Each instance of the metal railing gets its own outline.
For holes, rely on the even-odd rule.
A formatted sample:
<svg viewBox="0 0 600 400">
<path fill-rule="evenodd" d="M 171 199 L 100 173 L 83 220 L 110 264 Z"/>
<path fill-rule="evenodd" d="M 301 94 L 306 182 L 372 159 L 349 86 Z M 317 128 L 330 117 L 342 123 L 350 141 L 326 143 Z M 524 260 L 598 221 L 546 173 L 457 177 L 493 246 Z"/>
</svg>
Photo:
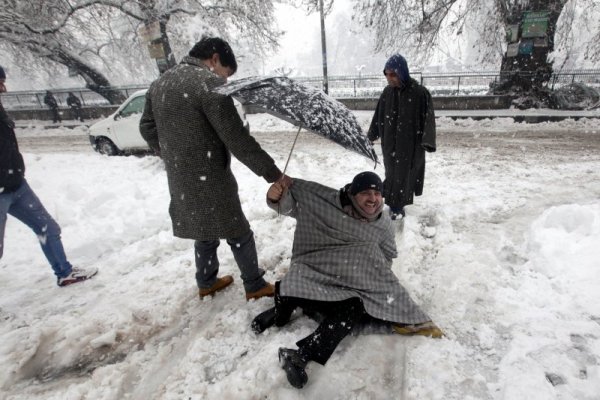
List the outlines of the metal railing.
<svg viewBox="0 0 600 400">
<path fill-rule="evenodd" d="M 434 96 L 462 96 L 485 95 L 489 93 L 490 86 L 500 81 L 500 72 L 427 73 L 412 72 L 411 76 L 426 86 Z M 352 76 L 328 76 L 329 94 L 335 98 L 376 98 L 387 84 L 384 74 L 378 75 Z M 594 70 L 577 70 L 554 73 L 547 86 L 553 89 L 576 82 L 600 89 L 600 69 Z M 40 91 L 24 91 L 10 92 L 2 94 L 2 103 L 6 109 L 46 109 L 43 100 L 45 90 Z M 106 99 L 96 93 L 84 88 L 74 88 L 70 89 L 52 89 L 60 107 L 65 108 L 67 93 L 72 92 L 81 99 L 84 107 L 109 105 Z M 323 77 L 293 77 L 297 81 L 321 89 L 323 85 Z M 131 85 L 133 86 L 114 87 L 128 97 L 134 92 L 148 87 L 148 85 Z"/>
<path fill-rule="evenodd" d="M 43 101 L 46 91 L 13 91 L 2 94 L 2 103 L 5 109 L 9 110 L 14 109 L 46 109 L 47 107 Z M 108 106 L 109 102 L 97 93 L 85 88 L 68 88 L 66 89 L 52 89 L 51 91 L 57 101 L 59 108 L 67 108 L 67 103 L 66 99 L 71 92 L 81 100 L 83 107 L 89 107 Z M 115 89 L 121 91 L 126 98 L 135 92 L 148 87 L 148 85 L 133 85 L 129 86 L 117 87 Z"/>
<path fill-rule="evenodd" d="M 489 93 L 490 87 L 500 81 L 500 72 L 472 72 L 450 73 L 430 73 L 414 72 L 410 75 L 422 84 L 426 86 L 433 96 L 454 96 L 485 95 Z M 328 77 L 329 93 L 333 98 L 343 98 L 350 97 L 365 98 L 378 97 L 382 90 L 387 84 L 385 77 L 381 74 L 374 76 L 338 76 Z M 551 89 L 556 89 L 562 86 L 577 82 L 600 89 L 600 69 L 598 70 L 582 70 L 558 72 L 553 74 L 548 84 Z M 298 81 L 317 88 L 322 88 L 322 77 L 317 77 L 293 78 Z"/>
</svg>

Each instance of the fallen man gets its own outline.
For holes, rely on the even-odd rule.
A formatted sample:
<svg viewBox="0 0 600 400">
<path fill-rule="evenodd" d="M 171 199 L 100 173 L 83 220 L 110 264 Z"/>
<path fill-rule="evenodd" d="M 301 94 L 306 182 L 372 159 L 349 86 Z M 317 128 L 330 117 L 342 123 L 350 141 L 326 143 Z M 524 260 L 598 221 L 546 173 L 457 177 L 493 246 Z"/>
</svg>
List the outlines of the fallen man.
<svg viewBox="0 0 600 400">
<path fill-rule="evenodd" d="M 305 312 L 321 314 L 324 318 L 313 334 L 297 342 L 298 350 L 279 348 L 279 359 L 291 385 L 301 389 L 308 380 L 305 368 L 309 361 L 325 364 L 341 340 L 348 335 L 357 324 L 367 319 L 389 323 L 396 333 L 441 338 L 442 332 L 410 297 L 391 270 L 392 260 L 397 254 L 392 223 L 388 214 L 383 212 L 382 180 L 373 172 L 361 172 L 352 181 L 339 191 L 314 182 L 295 179 L 288 191 L 276 182 L 267 191 L 267 203 L 273 209 L 297 220 L 290 269 L 283 279 L 276 283 L 275 306 L 257 316 L 252 323 L 252 328 L 257 334 L 274 325 L 281 327 L 286 324 L 297 307 L 301 307 Z"/>
</svg>

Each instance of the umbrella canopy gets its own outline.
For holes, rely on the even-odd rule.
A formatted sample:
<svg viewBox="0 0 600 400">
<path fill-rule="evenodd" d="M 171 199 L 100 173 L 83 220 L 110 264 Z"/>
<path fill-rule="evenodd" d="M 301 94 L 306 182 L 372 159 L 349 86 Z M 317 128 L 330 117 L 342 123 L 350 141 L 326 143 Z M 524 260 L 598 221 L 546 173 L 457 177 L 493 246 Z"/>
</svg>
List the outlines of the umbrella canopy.
<svg viewBox="0 0 600 400">
<path fill-rule="evenodd" d="M 341 103 L 317 89 L 296 82 L 286 77 L 271 77 L 261 78 L 251 77 L 234 81 L 213 89 L 215 92 L 234 97 L 241 103 L 261 108 L 262 110 L 297 126 L 311 131 L 377 162 L 377 156 L 369 140 L 364 134 L 353 113 Z"/>
</svg>

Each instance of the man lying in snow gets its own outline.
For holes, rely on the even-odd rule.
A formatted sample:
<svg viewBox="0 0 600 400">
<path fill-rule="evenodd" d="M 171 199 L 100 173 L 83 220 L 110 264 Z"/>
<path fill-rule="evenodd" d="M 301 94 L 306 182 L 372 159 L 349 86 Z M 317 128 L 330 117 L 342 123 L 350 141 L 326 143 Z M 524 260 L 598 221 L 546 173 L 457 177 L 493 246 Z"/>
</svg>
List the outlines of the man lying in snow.
<svg viewBox="0 0 600 400">
<path fill-rule="evenodd" d="M 416 334 L 439 338 L 443 333 L 414 302 L 391 270 L 392 260 L 397 254 L 393 228 L 389 215 L 383 212 L 382 181 L 374 172 L 362 172 L 343 188 L 336 190 L 313 182 L 295 179 L 287 192 L 278 182 L 272 185 L 266 194 L 269 207 L 297 219 L 290 270 L 282 280 L 276 283 L 275 306 L 257 316 L 251 324 L 257 334 L 274 325 L 281 327 L 288 322 L 295 308 L 300 307 L 307 312 L 323 314 L 324 319 L 312 334 L 297 342 L 298 350 L 279 348 L 279 359 L 291 385 L 301 389 L 308 380 L 305 368 L 309 360 L 324 365 L 342 339 L 349 334 L 356 324 L 367 319 L 390 323 L 394 331 L 401 334 Z"/>
</svg>

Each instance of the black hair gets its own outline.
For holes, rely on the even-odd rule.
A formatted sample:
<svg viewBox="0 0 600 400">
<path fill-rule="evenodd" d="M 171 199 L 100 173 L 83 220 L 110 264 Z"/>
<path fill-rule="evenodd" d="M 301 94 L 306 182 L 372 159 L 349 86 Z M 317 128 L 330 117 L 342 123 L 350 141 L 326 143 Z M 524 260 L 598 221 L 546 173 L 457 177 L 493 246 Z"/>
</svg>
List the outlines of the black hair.
<svg viewBox="0 0 600 400">
<path fill-rule="evenodd" d="M 200 41 L 196 43 L 189 53 L 189 56 L 203 60 L 210 59 L 216 52 L 219 56 L 221 65 L 232 69 L 234 74 L 237 70 L 237 64 L 234 53 L 229 44 L 223 39 L 216 37 L 202 37 Z"/>
</svg>

